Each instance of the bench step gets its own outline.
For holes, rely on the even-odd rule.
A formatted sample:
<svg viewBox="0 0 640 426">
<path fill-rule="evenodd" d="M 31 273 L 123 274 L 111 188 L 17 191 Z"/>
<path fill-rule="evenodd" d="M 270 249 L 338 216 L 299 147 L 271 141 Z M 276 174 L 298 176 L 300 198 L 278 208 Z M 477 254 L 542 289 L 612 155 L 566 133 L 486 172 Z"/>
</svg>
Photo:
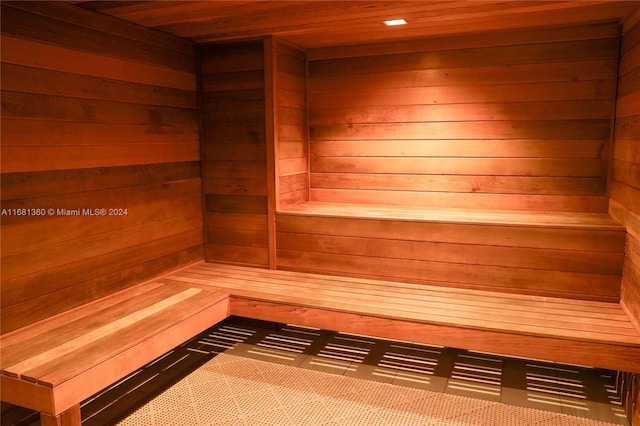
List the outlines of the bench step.
<svg viewBox="0 0 640 426">
<path fill-rule="evenodd" d="M 50 414 L 57 414 L 168 351 L 228 316 L 228 294 L 216 290 L 186 285 L 169 285 L 159 280 L 140 284 L 74 309 L 3 335 L 1 342 L 1 367 L 3 382 L 3 390 L 15 386 L 21 388 L 32 383 L 41 395 L 48 389 L 55 390 L 52 394 L 53 406 L 33 407 L 33 402 L 10 400 L 10 394 L 3 392 L 3 400 Z"/>
<path fill-rule="evenodd" d="M 619 300 L 625 248 L 626 229 L 606 213 L 580 213 L 442 209 L 430 210 L 380 206 L 309 202 L 291 207 L 276 214 L 276 269 L 375 279 L 523 294 L 614 302 Z"/>
<path fill-rule="evenodd" d="M 384 218 L 397 220 L 418 221 L 480 225 L 504 225 L 552 228 L 589 229 L 624 231 L 624 227 L 606 213 L 560 212 L 541 211 L 469 209 L 430 209 L 392 206 L 318 202 L 307 202 L 287 207 L 285 213 L 337 217 L 362 218 Z"/>
<path fill-rule="evenodd" d="M 325 317 L 322 324 L 300 324 L 326 327 L 327 316 L 335 318 L 332 329 L 345 332 L 345 324 L 340 322 L 354 316 L 388 320 L 388 326 L 398 327 L 400 323 L 413 323 L 418 333 L 422 324 L 441 330 L 464 330 L 481 335 L 508 335 L 514 338 L 522 337 L 522 342 L 533 340 L 548 345 L 551 340 L 556 346 L 553 356 L 541 357 L 552 361 L 573 362 L 592 359 L 600 366 L 612 369 L 632 368 L 640 372 L 640 334 L 624 311 L 620 304 L 616 303 L 548 297 L 416 284 L 262 269 L 206 262 L 179 271 L 167 277 L 170 281 L 193 285 L 207 285 L 232 295 L 231 314 L 239 314 L 234 308 L 243 305 L 243 314 L 259 319 L 273 320 L 273 318 L 260 318 L 257 306 L 261 303 L 273 310 L 281 309 L 305 311 L 308 318 L 321 311 Z M 570 354 L 554 360 L 564 349 L 584 346 L 610 350 L 617 354 L 613 358 L 597 362 L 600 355 Z M 445 341 L 430 341 L 428 335 L 422 343 L 443 344 L 470 349 L 463 340 L 450 335 Z M 495 345 L 493 352 L 526 356 L 528 348 L 506 348 Z M 379 336 L 411 340 L 409 335 Z M 371 335 L 377 335 L 372 325 Z M 541 352 L 532 348 L 531 353 Z M 365 335 L 368 330 L 359 330 Z M 625 359 L 616 360 L 619 355 Z"/>
</svg>

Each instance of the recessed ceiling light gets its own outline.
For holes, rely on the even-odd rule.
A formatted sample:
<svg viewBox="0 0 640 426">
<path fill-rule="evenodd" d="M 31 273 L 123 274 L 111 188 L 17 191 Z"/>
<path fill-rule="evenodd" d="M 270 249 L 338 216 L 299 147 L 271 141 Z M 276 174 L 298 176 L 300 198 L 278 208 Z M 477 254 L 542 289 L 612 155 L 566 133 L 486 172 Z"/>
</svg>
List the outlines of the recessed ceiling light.
<svg viewBox="0 0 640 426">
<path fill-rule="evenodd" d="M 390 26 L 396 26 L 408 24 L 407 23 L 405 19 L 394 19 L 392 20 L 386 20 L 384 21 L 385 25 Z"/>
</svg>

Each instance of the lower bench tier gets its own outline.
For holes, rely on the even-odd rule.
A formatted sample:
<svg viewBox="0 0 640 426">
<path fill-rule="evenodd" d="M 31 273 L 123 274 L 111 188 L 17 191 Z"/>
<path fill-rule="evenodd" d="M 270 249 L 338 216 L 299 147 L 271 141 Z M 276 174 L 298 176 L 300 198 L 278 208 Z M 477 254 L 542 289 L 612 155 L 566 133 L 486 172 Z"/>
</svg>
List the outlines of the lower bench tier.
<svg viewBox="0 0 640 426">
<path fill-rule="evenodd" d="M 254 268 L 200 261 L 193 265 L 2 336 L 2 400 L 42 412 L 42 420 L 58 424 L 64 418 L 74 425 L 80 423 L 79 402 L 230 315 L 422 343 L 640 373 L 640 334 L 621 306 L 615 303 L 497 292 Z"/>
<path fill-rule="evenodd" d="M 164 277 L 164 282 L 209 287 L 230 294 L 230 314 L 244 317 L 408 341 L 467 349 L 631 372 L 640 372 L 640 334 L 619 303 L 557 298 L 364 279 L 254 268 L 206 262 L 202 262 Z"/>
<path fill-rule="evenodd" d="M 229 294 L 191 286 L 167 285 L 157 280 L 138 285 L 3 335 L 0 341 L 2 401 L 41 412 L 44 416 L 58 416 L 66 412 L 79 425 L 79 403 L 229 316 Z"/>
</svg>

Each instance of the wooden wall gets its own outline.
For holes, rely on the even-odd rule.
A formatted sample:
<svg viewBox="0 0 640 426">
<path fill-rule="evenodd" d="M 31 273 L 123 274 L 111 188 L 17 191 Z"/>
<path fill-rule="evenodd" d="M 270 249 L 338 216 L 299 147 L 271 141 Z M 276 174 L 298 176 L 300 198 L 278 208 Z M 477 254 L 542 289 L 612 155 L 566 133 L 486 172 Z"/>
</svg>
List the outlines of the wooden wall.
<svg viewBox="0 0 640 426">
<path fill-rule="evenodd" d="M 636 319 L 640 330 L 640 8 L 624 26 L 622 41 L 616 119 L 611 186 L 610 214 L 627 227 L 627 238 L 621 294 L 622 303 Z"/>
<path fill-rule="evenodd" d="M 309 200 L 315 203 L 282 210 L 277 216 L 277 267 L 282 269 L 511 292 L 612 301 L 619 300 L 625 236 L 624 229 L 606 216 L 608 206 L 607 177 L 612 134 L 620 33 L 618 24 L 543 29 L 388 44 L 307 51 L 309 74 L 310 177 Z M 501 218 L 484 223 L 482 215 L 424 218 L 402 211 L 362 209 L 363 204 L 418 207 L 418 211 L 438 208 L 515 210 L 531 216 L 517 224 Z M 597 226 L 582 226 L 573 213 L 600 213 Z M 540 223 L 537 214 L 562 217 L 556 224 Z"/>
<path fill-rule="evenodd" d="M 276 130 L 276 154 L 277 162 L 277 190 L 278 208 L 285 208 L 308 200 L 308 183 L 309 179 L 308 170 L 308 137 L 306 95 L 306 57 L 305 52 L 280 41 L 276 43 L 276 62 L 274 83 L 276 96 L 275 114 Z"/>
<path fill-rule="evenodd" d="M 2 238 L 1 271 L 2 332 L 84 303 L 203 257 L 195 46 L 185 41 L 58 2 L 2 2 L 2 70 L 1 225 Z"/>
<path fill-rule="evenodd" d="M 385 45 L 327 49 L 309 52 L 309 114 L 311 138 L 311 178 L 310 200 L 321 201 L 435 207 L 607 212 L 606 187 L 608 152 L 614 106 L 619 36 L 618 24 L 610 24 L 453 37 Z"/>
<path fill-rule="evenodd" d="M 262 39 L 243 43 L 216 44 L 200 47 L 200 58 L 203 182 L 206 217 L 206 259 L 266 267 L 269 263 L 269 245 L 267 215 L 268 208 L 267 191 L 267 161 L 266 156 L 264 52 Z"/>
<path fill-rule="evenodd" d="M 306 201 L 308 197 L 308 142 L 306 120 L 306 64 L 304 52 L 277 39 L 268 38 L 263 40 L 208 45 L 201 47 L 200 79 L 202 90 L 201 100 L 203 173 L 207 236 L 206 259 L 264 267 L 275 266 L 274 241 L 268 237 L 276 208 Z"/>
</svg>

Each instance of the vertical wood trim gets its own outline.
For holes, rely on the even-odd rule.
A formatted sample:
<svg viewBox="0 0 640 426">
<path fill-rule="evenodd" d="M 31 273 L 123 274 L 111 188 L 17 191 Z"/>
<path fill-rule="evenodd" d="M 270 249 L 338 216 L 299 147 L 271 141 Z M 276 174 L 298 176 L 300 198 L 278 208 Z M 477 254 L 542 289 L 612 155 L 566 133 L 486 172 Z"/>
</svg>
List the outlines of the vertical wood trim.
<svg viewBox="0 0 640 426">
<path fill-rule="evenodd" d="M 72 407 L 66 411 L 56 416 L 50 415 L 45 413 L 41 413 L 41 426 L 81 426 L 81 413 L 80 406 L 81 405 L 77 404 Z"/>
<path fill-rule="evenodd" d="M 278 200 L 277 147 L 278 134 L 277 133 L 277 116 L 276 99 L 277 53 L 276 42 L 273 37 L 266 37 L 264 40 L 264 67 L 265 99 L 265 127 L 267 183 L 267 218 L 268 240 L 268 251 L 269 269 L 276 269 L 276 254 L 275 215 L 278 204 Z"/>
<path fill-rule="evenodd" d="M 610 130 L 609 140 L 607 152 L 608 157 L 607 160 L 607 174 L 605 192 L 609 199 L 610 204 L 610 190 L 613 179 L 613 163 L 614 149 L 615 133 L 617 109 L 617 96 L 619 80 L 622 47 L 622 25 L 618 25 L 618 40 L 616 56 L 616 78 L 614 79 L 612 100 L 613 98 L 612 106 Z M 608 207 L 606 211 L 610 211 Z"/>
<path fill-rule="evenodd" d="M 203 239 L 202 250 L 202 258 L 206 260 L 206 249 L 208 238 L 208 226 L 206 200 L 205 175 L 203 162 L 205 158 L 203 138 L 204 121 L 203 108 L 203 93 L 202 89 L 203 85 L 202 72 L 202 48 L 198 45 L 196 48 L 196 83 L 198 88 L 197 93 L 197 99 L 196 99 L 198 111 L 197 110 L 199 131 L 198 133 L 200 177 L 201 211 L 203 227 L 202 228 Z"/>
<path fill-rule="evenodd" d="M 305 118 L 306 136 L 307 154 L 306 158 L 307 162 L 307 172 L 306 176 L 307 180 L 306 197 L 306 202 L 310 201 L 311 179 L 311 137 L 310 114 L 310 83 L 309 85 L 310 77 L 309 66 L 310 60 L 309 62 L 308 52 L 305 51 Z"/>
<path fill-rule="evenodd" d="M 638 333 L 640 334 L 640 322 L 634 316 L 633 312 L 628 308 L 625 300 L 621 298 L 620 303 L 621 307 Z"/>
<path fill-rule="evenodd" d="M 634 374 L 631 379 L 631 396 L 632 400 L 631 409 L 631 426 L 640 426 L 640 374 Z"/>
</svg>

